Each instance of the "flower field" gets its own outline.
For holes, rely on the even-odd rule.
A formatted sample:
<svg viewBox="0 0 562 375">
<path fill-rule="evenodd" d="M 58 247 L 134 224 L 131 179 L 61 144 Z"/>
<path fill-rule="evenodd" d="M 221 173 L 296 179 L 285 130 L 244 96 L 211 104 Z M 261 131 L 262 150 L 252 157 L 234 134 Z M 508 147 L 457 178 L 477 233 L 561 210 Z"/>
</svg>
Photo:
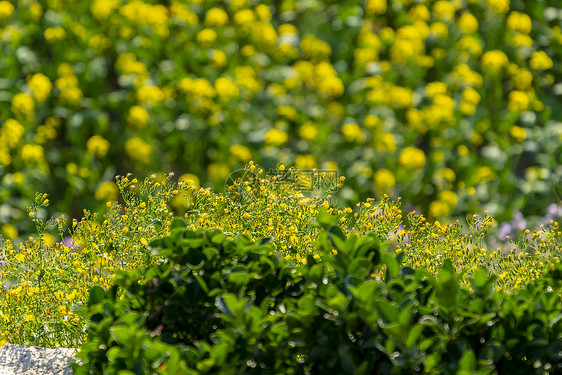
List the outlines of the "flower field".
<svg viewBox="0 0 562 375">
<path fill-rule="evenodd" d="M 112 176 L 132 172 L 141 178 L 152 173 L 173 171 L 220 191 L 228 174 L 253 159 L 268 170 L 280 162 L 302 168 L 336 169 L 348 179 L 340 198 L 348 204 L 386 193 L 407 202 L 432 219 L 488 210 L 500 221 L 510 220 L 515 213 L 544 216 L 547 205 L 557 202 L 553 193 L 561 178 L 561 133 L 560 87 L 562 42 L 561 17 L 556 0 L 529 2 L 517 0 L 431 1 L 249 1 L 174 1 L 166 2 L 105 0 L 85 1 L 5 1 L 0 1 L 0 140 L 0 171 L 3 187 L 0 205 L 0 219 L 5 237 L 24 235 L 31 230 L 24 218 L 37 190 L 51 194 L 50 212 L 64 212 L 78 218 L 82 209 L 98 209 L 118 195 Z"/>
<path fill-rule="evenodd" d="M 554 374 L 562 371 L 562 105 L 562 11 L 557 0 L 306 0 L 186 0 L 182 1 L 116 0 L 0 0 L 0 343 L 81 348 L 84 364 L 74 368 L 76 374 L 151 373 L 313 373 Z"/>
</svg>

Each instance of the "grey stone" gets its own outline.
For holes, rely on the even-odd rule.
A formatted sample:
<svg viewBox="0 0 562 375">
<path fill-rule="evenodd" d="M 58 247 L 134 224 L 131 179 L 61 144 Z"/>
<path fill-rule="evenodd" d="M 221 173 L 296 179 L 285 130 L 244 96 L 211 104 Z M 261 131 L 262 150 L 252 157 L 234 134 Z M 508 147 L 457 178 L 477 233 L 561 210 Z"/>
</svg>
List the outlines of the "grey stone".
<svg viewBox="0 0 562 375">
<path fill-rule="evenodd" d="M 76 349 L 64 348 L 57 348 L 53 349 L 30 346 L 26 346 L 10 344 L 5 344 L 0 350 L 0 375 L 25 375 L 49 375 L 53 374 L 60 375 L 73 375 L 70 364 L 77 360 L 73 358 L 77 351 Z"/>
</svg>

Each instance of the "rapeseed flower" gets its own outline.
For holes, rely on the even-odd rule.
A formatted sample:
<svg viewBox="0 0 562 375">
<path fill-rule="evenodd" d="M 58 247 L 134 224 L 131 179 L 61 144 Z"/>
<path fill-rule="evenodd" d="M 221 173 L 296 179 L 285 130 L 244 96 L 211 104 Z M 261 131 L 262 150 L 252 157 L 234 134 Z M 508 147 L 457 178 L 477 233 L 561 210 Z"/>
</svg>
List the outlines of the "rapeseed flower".
<svg viewBox="0 0 562 375">
<path fill-rule="evenodd" d="M 423 151 L 416 147 L 412 146 L 408 146 L 403 149 L 400 154 L 399 159 L 399 163 L 404 166 L 408 168 L 417 169 L 421 168 L 425 165 L 426 161 L 425 155 Z"/>
<path fill-rule="evenodd" d="M 226 25 L 229 21 L 228 15 L 223 9 L 219 8 L 211 8 L 206 12 L 204 22 L 206 26 L 211 27 L 218 27 Z"/>
<path fill-rule="evenodd" d="M 148 113 L 144 107 L 140 106 L 132 106 L 129 110 L 127 118 L 127 124 L 133 128 L 138 129 L 145 127 L 148 122 L 150 118 Z"/>
<path fill-rule="evenodd" d="M 27 83 L 33 93 L 33 95 L 38 103 L 43 103 L 47 98 L 52 90 L 53 86 L 48 77 L 41 73 L 37 73 L 30 77 Z"/>
<path fill-rule="evenodd" d="M 34 103 L 32 98 L 29 94 L 23 93 L 19 93 L 14 96 L 12 100 L 11 107 L 11 111 L 18 119 L 22 119 L 27 121 L 31 121 L 34 117 Z"/>
<path fill-rule="evenodd" d="M 110 145 L 109 141 L 98 135 L 94 135 L 88 139 L 86 146 L 88 151 L 93 154 L 102 159 L 107 153 L 109 151 Z"/>
<path fill-rule="evenodd" d="M 13 5 L 8 1 L 0 1 L 0 23 L 9 18 L 13 14 L 15 9 Z"/>
</svg>

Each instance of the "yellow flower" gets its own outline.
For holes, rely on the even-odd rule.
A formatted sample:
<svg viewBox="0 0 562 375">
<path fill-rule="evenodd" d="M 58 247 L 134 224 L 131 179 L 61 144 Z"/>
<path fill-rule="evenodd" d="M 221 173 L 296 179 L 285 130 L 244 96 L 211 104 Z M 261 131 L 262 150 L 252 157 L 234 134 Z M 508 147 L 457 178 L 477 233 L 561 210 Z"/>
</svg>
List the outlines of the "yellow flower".
<svg viewBox="0 0 562 375">
<path fill-rule="evenodd" d="M 396 149 L 396 142 L 393 133 L 382 133 L 378 136 L 375 135 L 373 140 L 376 150 L 380 152 L 389 153 L 393 153 Z"/>
<path fill-rule="evenodd" d="M 301 49 L 305 58 L 318 61 L 328 58 L 331 55 L 332 51 L 330 44 L 320 39 L 313 35 L 306 35 L 302 40 L 300 44 Z"/>
<path fill-rule="evenodd" d="M 34 315 L 32 314 L 25 314 L 25 320 L 28 321 L 35 321 L 36 319 Z"/>
<path fill-rule="evenodd" d="M 404 148 L 401 153 L 399 157 L 399 163 L 404 166 L 408 168 L 416 169 L 417 168 L 421 168 L 425 165 L 426 161 L 425 155 L 423 151 L 418 148 L 411 146 L 407 146 L 409 147 Z"/>
<path fill-rule="evenodd" d="M 289 138 L 286 132 L 273 128 L 266 133 L 265 138 L 264 140 L 266 144 L 271 145 L 279 146 L 285 143 L 289 140 Z"/>
<path fill-rule="evenodd" d="M 382 14 L 386 12 L 387 8 L 387 0 L 367 0 L 366 2 L 365 9 L 367 14 L 374 15 Z"/>
<path fill-rule="evenodd" d="M 20 153 L 21 157 L 27 165 L 28 164 L 39 163 L 44 161 L 44 152 L 43 148 L 39 145 L 31 144 L 26 144 L 21 148 Z"/>
<path fill-rule="evenodd" d="M 347 123 L 342 126 L 342 132 L 347 142 L 355 142 L 359 143 L 363 142 L 364 138 L 362 131 L 358 124 L 354 123 Z"/>
<path fill-rule="evenodd" d="M 306 121 L 299 129 L 299 136 L 303 139 L 308 141 L 312 141 L 313 140 L 317 137 L 318 133 L 317 125 L 310 121 Z"/>
<path fill-rule="evenodd" d="M 447 84 L 443 82 L 431 82 L 426 85 L 426 92 L 428 97 L 432 99 L 438 95 L 442 95 L 447 94 Z"/>
<path fill-rule="evenodd" d="M 374 182 L 375 188 L 379 191 L 386 191 L 396 185 L 396 180 L 392 172 L 385 168 L 377 170 L 374 174 Z"/>
<path fill-rule="evenodd" d="M 45 29 L 44 34 L 45 40 L 49 43 L 53 43 L 57 41 L 58 40 L 62 40 L 66 37 L 66 33 L 64 29 L 62 27 L 58 26 L 56 27 L 52 27 Z"/>
<path fill-rule="evenodd" d="M 2 22 L 11 16 L 15 10 L 13 5 L 8 1 L 0 1 L 0 22 Z"/>
<path fill-rule="evenodd" d="M 107 153 L 110 147 L 109 141 L 98 135 L 94 135 L 88 139 L 87 144 L 87 149 L 90 153 L 94 154 L 100 158 L 103 158 Z"/>
<path fill-rule="evenodd" d="M 459 18 L 458 22 L 459 28 L 465 33 L 469 34 L 478 31 L 478 21 L 475 16 L 474 16 L 470 13 L 465 13 Z"/>
<path fill-rule="evenodd" d="M 134 137 L 129 139 L 125 143 L 125 151 L 128 156 L 133 160 L 141 164 L 150 164 L 152 161 L 152 146 L 148 144 L 138 137 Z"/>
<path fill-rule="evenodd" d="M 233 99 L 239 97 L 239 89 L 231 78 L 227 77 L 221 77 L 216 80 L 214 85 L 216 93 L 221 97 L 228 101 Z"/>
<path fill-rule="evenodd" d="M 228 63 L 228 59 L 226 55 L 223 51 L 219 50 L 213 50 L 211 60 L 216 69 L 220 69 L 224 68 L 227 64 Z"/>
<path fill-rule="evenodd" d="M 514 125 L 509 129 L 509 134 L 518 142 L 522 142 L 527 138 L 527 134 L 525 129 L 521 127 Z"/>
<path fill-rule="evenodd" d="M 28 85 L 32 91 L 34 96 L 38 103 L 43 103 L 49 95 L 53 87 L 53 86 L 48 77 L 41 73 L 37 73 L 30 77 L 28 81 Z"/>
<path fill-rule="evenodd" d="M 436 18 L 449 22 L 454 20 L 455 6 L 450 1 L 441 0 L 434 3 L 433 8 L 433 13 Z"/>
<path fill-rule="evenodd" d="M 508 107 L 511 111 L 520 112 L 526 111 L 529 107 L 529 101 L 530 103 L 529 97 L 525 93 L 521 91 L 514 90 L 509 93 L 509 102 Z"/>
<path fill-rule="evenodd" d="M 106 18 L 114 12 L 120 5 L 120 0 L 95 0 L 91 6 L 90 10 L 93 16 L 98 20 L 102 20 Z"/>
<path fill-rule="evenodd" d="M 246 163 L 251 160 L 252 156 L 250 149 L 247 147 L 239 144 L 235 144 L 229 147 L 230 154 L 238 160 Z"/>
<path fill-rule="evenodd" d="M 141 106 L 132 106 L 129 110 L 127 121 L 128 125 L 132 127 L 137 129 L 142 128 L 149 122 L 149 115 L 145 108 Z"/>
<path fill-rule="evenodd" d="M 109 201 L 106 203 L 109 203 L 108 208 L 111 206 L 111 201 L 116 201 L 118 197 L 119 191 L 117 186 L 114 182 L 110 181 L 105 181 L 100 184 L 98 188 L 94 194 L 95 199 L 99 201 Z"/>
<path fill-rule="evenodd" d="M 142 237 L 141 240 L 140 239 L 142 245 L 144 246 L 148 246 L 149 243 L 148 242 L 146 238 Z"/>
<path fill-rule="evenodd" d="M 143 104 L 146 103 L 156 103 L 162 101 L 164 98 L 164 94 L 160 88 L 155 86 L 141 86 L 137 91 L 137 97 L 139 102 Z"/>
<path fill-rule="evenodd" d="M 543 51 L 537 51 L 532 54 L 531 58 L 530 63 L 529 62 L 531 68 L 541 70 L 545 70 L 549 69 L 553 67 L 553 62 L 549 56 Z"/>
<path fill-rule="evenodd" d="M 15 116 L 19 118 L 25 119 L 29 121 L 34 118 L 34 105 L 33 100 L 29 94 L 23 93 L 19 93 L 21 94 L 16 94 L 12 100 L 11 109 Z"/>
<path fill-rule="evenodd" d="M 380 118 L 374 115 L 373 115 L 370 114 L 365 117 L 364 122 L 365 127 L 369 129 L 373 129 L 377 128 L 381 126 L 383 122 Z"/>
<path fill-rule="evenodd" d="M 98 54 L 99 55 L 103 54 L 105 50 L 109 48 L 111 46 L 111 42 L 109 38 L 102 34 L 98 34 L 91 37 L 88 43 L 89 47 L 93 49 L 94 53 Z"/>
<path fill-rule="evenodd" d="M 227 24 L 229 20 L 227 13 L 223 9 L 219 8 L 211 8 L 206 13 L 204 22 L 206 26 L 210 27 L 217 26 L 223 26 Z"/>
<path fill-rule="evenodd" d="M 486 0 L 486 2 L 489 8 L 494 12 L 500 14 L 504 14 L 508 12 L 509 10 L 510 4 L 510 0 Z"/>
<path fill-rule="evenodd" d="M 295 159 L 295 164 L 296 168 L 301 169 L 312 169 L 317 167 L 317 164 L 316 159 L 314 155 L 297 155 Z"/>
<path fill-rule="evenodd" d="M 524 34 L 528 34 L 531 32 L 532 28 L 531 18 L 527 14 L 518 12 L 513 10 L 507 18 L 507 27 L 511 30 L 520 32 Z"/>
<path fill-rule="evenodd" d="M 214 30 L 206 28 L 202 30 L 196 35 L 196 39 L 199 44 L 204 48 L 208 48 L 215 42 L 217 38 L 217 34 Z"/>
<path fill-rule="evenodd" d="M 502 67 L 509 63 L 508 57 L 506 56 L 504 52 L 497 50 L 492 50 L 494 51 L 489 51 L 484 54 L 481 59 L 482 66 L 489 69 L 493 71 L 498 71 Z"/>
<path fill-rule="evenodd" d="M 13 119 L 7 119 L 0 129 L 0 138 L 5 145 L 9 149 L 13 149 L 20 145 L 22 139 L 25 132 L 25 128 L 17 121 Z"/>
</svg>

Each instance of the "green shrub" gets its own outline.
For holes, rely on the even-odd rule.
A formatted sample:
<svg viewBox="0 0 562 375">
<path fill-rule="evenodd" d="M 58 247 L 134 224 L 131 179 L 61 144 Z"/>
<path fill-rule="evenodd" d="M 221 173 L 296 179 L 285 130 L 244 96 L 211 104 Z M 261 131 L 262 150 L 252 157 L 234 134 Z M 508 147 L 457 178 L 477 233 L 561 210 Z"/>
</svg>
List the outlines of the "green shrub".
<svg viewBox="0 0 562 375">
<path fill-rule="evenodd" d="M 164 261 L 147 269 L 118 272 L 110 291 L 95 287 L 91 290 L 88 306 L 83 312 L 88 318 L 88 339 L 77 356 L 85 362 L 81 365 L 74 364 L 75 374 L 113 374 L 125 369 L 137 374 L 216 373 L 226 374 L 265 373 L 299 374 L 304 373 L 396 374 L 409 373 L 461 374 L 484 373 L 553 374 L 562 371 L 562 315 L 561 300 L 562 268 L 558 267 L 540 280 L 513 294 L 494 290 L 495 277 L 488 277 L 485 269 L 477 270 L 470 279 L 473 291 L 463 286 L 451 262 L 446 261 L 437 276 L 400 265 L 402 256 L 395 257 L 373 233 L 363 236 L 345 235 L 327 215 L 317 218 L 322 228 L 317 245 L 324 250 L 320 262 L 309 256 L 307 264 L 294 263 L 273 253 L 267 238 L 255 243 L 242 236 L 231 239 L 219 231 L 185 230 L 182 220 L 172 223 L 171 235 L 150 244 Z M 333 248 L 337 248 L 337 256 L 330 255 Z M 382 280 L 375 276 L 382 271 Z"/>
</svg>

